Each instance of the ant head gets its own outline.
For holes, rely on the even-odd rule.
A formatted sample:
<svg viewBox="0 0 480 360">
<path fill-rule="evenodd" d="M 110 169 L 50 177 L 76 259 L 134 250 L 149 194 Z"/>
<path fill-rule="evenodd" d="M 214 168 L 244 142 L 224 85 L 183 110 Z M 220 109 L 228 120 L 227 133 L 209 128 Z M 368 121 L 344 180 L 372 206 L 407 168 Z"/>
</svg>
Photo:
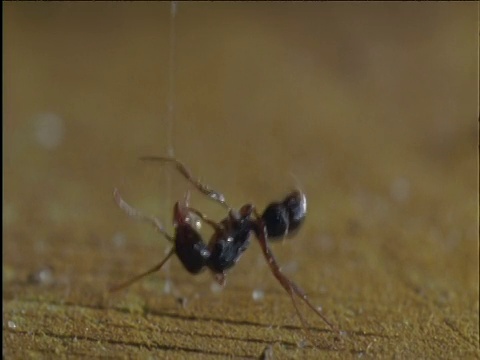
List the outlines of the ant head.
<svg viewBox="0 0 480 360">
<path fill-rule="evenodd" d="M 303 221 L 306 215 L 307 209 L 307 203 L 305 194 L 299 190 L 295 190 L 286 197 L 282 202 L 288 215 L 289 221 L 289 232 L 295 230 Z"/>
</svg>

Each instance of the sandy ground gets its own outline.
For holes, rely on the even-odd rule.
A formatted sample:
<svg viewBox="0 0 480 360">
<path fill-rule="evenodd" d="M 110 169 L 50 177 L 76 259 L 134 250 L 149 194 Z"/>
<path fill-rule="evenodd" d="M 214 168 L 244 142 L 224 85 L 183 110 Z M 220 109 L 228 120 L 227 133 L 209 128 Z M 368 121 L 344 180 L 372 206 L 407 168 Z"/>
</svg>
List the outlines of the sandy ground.
<svg viewBox="0 0 480 360">
<path fill-rule="evenodd" d="M 4 55 L 3 350 L 4 359 L 55 358 L 159 358 L 173 359 L 222 358 L 385 358 L 464 359 L 479 358 L 478 143 L 478 3 L 184 3 L 178 4 L 172 43 L 170 3 L 4 3 Z M 271 246 L 286 274 L 297 282 L 346 335 L 338 342 L 332 331 L 306 307 L 301 307 L 318 347 L 310 345 L 288 296 L 272 276 L 255 241 L 232 271 L 223 290 L 215 286 L 209 272 L 191 277 L 174 258 L 161 272 L 119 293 L 108 295 L 106 288 L 148 268 L 162 259 L 169 244 L 147 225 L 128 218 L 113 202 L 112 189 L 117 186 L 132 205 L 161 218 L 170 232 L 173 203 L 191 189 L 193 205 L 219 221 L 226 212 L 197 193 L 169 166 L 139 162 L 138 155 L 165 155 L 171 150 L 198 176 L 220 190 L 235 207 L 251 201 L 261 209 L 274 200 L 280 200 L 293 186 L 301 186 L 308 198 L 308 218 L 296 237 Z"/>
</svg>

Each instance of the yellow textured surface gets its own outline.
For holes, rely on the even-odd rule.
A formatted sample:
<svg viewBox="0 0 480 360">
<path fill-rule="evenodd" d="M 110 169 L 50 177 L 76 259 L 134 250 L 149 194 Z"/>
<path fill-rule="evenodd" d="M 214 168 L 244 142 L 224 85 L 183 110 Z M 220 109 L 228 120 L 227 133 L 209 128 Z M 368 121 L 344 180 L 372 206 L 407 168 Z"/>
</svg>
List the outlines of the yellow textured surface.
<svg viewBox="0 0 480 360">
<path fill-rule="evenodd" d="M 466 359 L 479 357 L 478 166 L 478 3 L 240 3 L 181 3 L 177 7 L 174 102 L 174 116 L 169 123 L 170 3 L 9 3 L 4 3 L 4 55 L 3 354 L 6 359 L 49 358 L 258 358 L 269 351 L 275 359 L 344 358 Z M 208 272 L 191 277 L 174 258 L 163 271 L 115 295 L 106 295 L 106 288 L 146 269 L 160 261 L 168 244 L 147 225 L 136 223 L 115 207 L 111 190 L 117 185 L 126 199 L 135 206 L 162 219 L 171 231 L 171 207 L 191 187 L 168 166 L 138 162 L 138 155 L 166 155 L 171 140 L 176 154 L 194 173 L 223 192 L 235 207 L 252 200 L 261 209 L 270 201 L 280 199 L 298 182 L 307 195 L 309 214 L 303 228 L 294 239 L 271 245 L 286 274 L 302 286 L 331 320 L 349 334 L 342 342 L 335 341 L 331 330 L 303 306 L 319 348 L 309 345 L 288 296 L 270 274 L 255 241 L 229 275 L 226 288 L 217 291 Z M 225 215 L 222 209 L 192 191 L 192 203 L 216 220 Z"/>
</svg>

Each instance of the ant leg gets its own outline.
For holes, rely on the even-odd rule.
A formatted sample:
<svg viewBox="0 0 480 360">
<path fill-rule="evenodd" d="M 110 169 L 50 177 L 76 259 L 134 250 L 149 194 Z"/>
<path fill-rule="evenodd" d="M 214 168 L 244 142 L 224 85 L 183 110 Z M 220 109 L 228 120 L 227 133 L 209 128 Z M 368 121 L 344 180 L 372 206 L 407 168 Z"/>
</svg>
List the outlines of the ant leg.
<svg viewBox="0 0 480 360">
<path fill-rule="evenodd" d="M 113 194 L 116 204 L 128 215 L 133 218 L 137 220 L 145 221 L 149 223 L 154 226 L 156 230 L 162 234 L 167 240 L 173 243 L 174 239 L 167 233 L 162 224 L 157 218 L 145 215 L 130 205 L 125 201 L 123 199 L 120 194 L 118 189 L 116 187 Z"/>
<path fill-rule="evenodd" d="M 202 193 L 207 196 L 211 199 L 219 203 L 227 209 L 230 209 L 230 207 L 227 203 L 224 195 L 212 189 L 198 180 L 193 177 L 190 172 L 183 163 L 176 159 L 172 157 L 148 156 L 142 156 L 139 160 L 154 161 L 172 162 L 176 164 L 176 169 L 190 182 Z"/>
<path fill-rule="evenodd" d="M 223 288 L 225 286 L 226 282 L 226 275 L 223 271 L 222 273 L 213 273 L 214 280 Z"/>
<path fill-rule="evenodd" d="M 110 288 L 108 292 L 115 292 L 119 290 L 123 289 L 127 287 L 141 279 L 155 272 L 160 270 L 162 267 L 167 261 L 175 252 L 175 248 L 172 248 L 163 260 L 158 264 L 149 270 L 143 273 L 138 275 L 123 283 L 116 286 Z"/>
<path fill-rule="evenodd" d="M 216 231 L 222 231 L 224 230 L 222 226 L 210 219 L 204 214 L 198 210 L 194 208 L 188 207 L 188 211 L 194 214 L 199 217 L 203 221 L 209 225 Z"/>
<path fill-rule="evenodd" d="M 294 299 L 293 295 L 297 296 L 307 304 L 331 329 L 339 334 L 340 333 L 336 326 L 327 319 L 309 300 L 305 292 L 298 287 L 294 282 L 290 280 L 282 273 L 278 264 L 274 256 L 267 243 L 266 229 L 262 220 L 258 217 L 256 225 L 258 227 L 257 232 L 257 238 L 265 258 L 273 274 L 285 290 L 289 293 L 297 313 L 304 327 L 307 331 L 306 322 L 300 312 Z"/>
</svg>

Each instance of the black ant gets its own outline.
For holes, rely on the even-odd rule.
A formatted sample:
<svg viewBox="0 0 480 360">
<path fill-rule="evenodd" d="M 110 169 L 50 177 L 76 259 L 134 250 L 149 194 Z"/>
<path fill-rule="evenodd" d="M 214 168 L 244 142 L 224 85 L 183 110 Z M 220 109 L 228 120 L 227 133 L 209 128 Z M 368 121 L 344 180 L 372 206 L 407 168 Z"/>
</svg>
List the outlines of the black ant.
<svg viewBox="0 0 480 360">
<path fill-rule="evenodd" d="M 308 333 L 307 323 L 301 314 L 294 297 L 298 297 L 302 300 L 337 334 L 341 333 L 309 300 L 305 292 L 283 274 L 267 242 L 292 236 L 303 222 L 305 218 L 307 205 L 305 196 L 301 191 L 296 190 L 287 195 L 282 201 L 269 204 L 261 215 L 257 211 L 254 205 L 250 204 L 243 205 L 238 211 L 230 207 L 222 194 L 210 188 L 193 177 L 186 167 L 179 161 L 174 158 L 166 157 L 144 156 L 140 160 L 170 162 L 175 164 L 178 171 L 201 192 L 224 207 L 228 210 L 228 216 L 218 223 L 211 220 L 201 212 L 189 206 L 188 201 L 188 193 L 183 202 L 178 202 L 174 205 L 173 218 L 175 233 L 173 237 L 166 232 L 160 221 L 156 218 L 144 215 L 126 203 L 121 197 L 118 190 L 114 189 L 114 198 L 118 206 L 132 217 L 149 222 L 169 241 L 173 243 L 173 247 L 159 264 L 147 271 L 121 284 L 110 289 L 110 291 L 116 291 L 126 287 L 146 276 L 159 270 L 174 253 L 189 273 L 196 274 L 206 268 L 212 272 L 216 280 L 222 287 L 225 283 L 226 271 L 235 265 L 250 243 L 250 234 L 254 233 L 259 243 L 265 258 L 273 274 L 290 296 L 298 316 Z M 213 228 L 214 232 L 208 244 L 204 242 L 194 226 L 195 216 Z"/>
</svg>

